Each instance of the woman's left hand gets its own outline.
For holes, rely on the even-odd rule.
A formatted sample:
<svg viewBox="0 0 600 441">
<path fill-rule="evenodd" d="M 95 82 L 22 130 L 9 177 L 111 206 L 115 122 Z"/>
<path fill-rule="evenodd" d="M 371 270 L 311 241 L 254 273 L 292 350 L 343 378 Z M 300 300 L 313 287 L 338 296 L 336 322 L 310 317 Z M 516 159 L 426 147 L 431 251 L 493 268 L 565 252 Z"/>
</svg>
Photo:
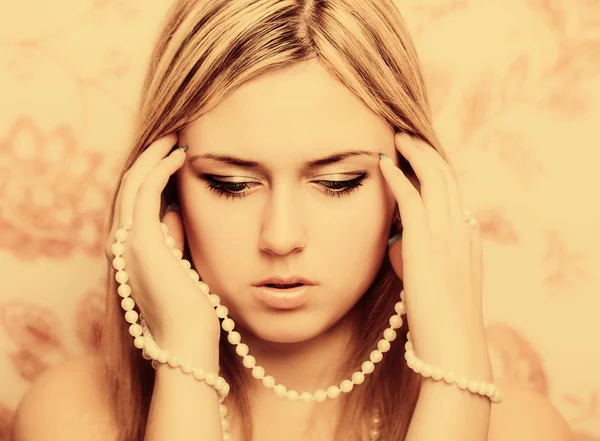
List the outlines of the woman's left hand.
<svg viewBox="0 0 600 441">
<path fill-rule="evenodd" d="M 432 363 L 436 361 L 444 362 L 462 352 L 479 351 L 484 360 L 489 360 L 482 313 L 482 254 L 480 237 L 476 221 L 465 214 L 457 180 L 453 170 L 434 148 L 422 141 L 403 133 L 395 134 L 395 147 L 411 165 L 420 183 L 420 192 L 389 157 L 384 156 L 380 162 L 380 168 L 398 204 L 403 230 L 401 239 L 393 243 L 389 249 L 389 258 L 396 273 L 403 281 L 405 293 L 406 315 L 415 352 L 419 358 Z M 468 357 L 475 355 L 469 352 Z"/>
</svg>

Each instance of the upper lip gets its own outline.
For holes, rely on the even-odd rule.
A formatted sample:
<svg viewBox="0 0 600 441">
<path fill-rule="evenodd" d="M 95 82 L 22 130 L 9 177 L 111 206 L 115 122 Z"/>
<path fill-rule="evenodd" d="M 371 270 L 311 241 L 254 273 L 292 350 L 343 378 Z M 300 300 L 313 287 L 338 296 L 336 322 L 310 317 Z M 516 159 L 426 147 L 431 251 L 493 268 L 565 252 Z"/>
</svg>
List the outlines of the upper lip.
<svg viewBox="0 0 600 441">
<path fill-rule="evenodd" d="M 270 277 L 261 281 L 256 284 L 256 286 L 260 286 L 269 284 L 286 285 L 296 284 L 311 285 L 315 285 L 315 283 L 308 279 L 301 276 L 293 275 L 288 276 L 276 276 Z"/>
</svg>

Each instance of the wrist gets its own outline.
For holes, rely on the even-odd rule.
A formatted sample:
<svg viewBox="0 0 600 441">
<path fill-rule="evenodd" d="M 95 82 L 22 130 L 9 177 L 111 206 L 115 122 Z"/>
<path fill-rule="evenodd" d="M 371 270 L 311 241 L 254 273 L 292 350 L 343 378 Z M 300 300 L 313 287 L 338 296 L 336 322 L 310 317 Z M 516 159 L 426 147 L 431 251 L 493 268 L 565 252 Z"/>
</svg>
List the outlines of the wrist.
<svg viewBox="0 0 600 441">
<path fill-rule="evenodd" d="M 475 380 L 493 382 L 493 376 L 492 367 L 485 334 L 474 332 L 462 337 L 436 339 L 418 338 L 410 333 L 410 339 L 413 345 L 413 350 L 416 357 L 431 366 L 439 368 L 446 373 L 451 373 L 456 377 L 464 377 L 469 380 Z"/>
</svg>

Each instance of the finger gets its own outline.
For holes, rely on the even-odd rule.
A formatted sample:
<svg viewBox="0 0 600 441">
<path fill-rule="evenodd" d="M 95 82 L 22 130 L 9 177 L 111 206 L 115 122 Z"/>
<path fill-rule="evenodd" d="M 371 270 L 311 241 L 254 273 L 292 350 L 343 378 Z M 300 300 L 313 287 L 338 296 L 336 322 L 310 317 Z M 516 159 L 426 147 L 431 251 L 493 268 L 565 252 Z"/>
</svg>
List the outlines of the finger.
<svg viewBox="0 0 600 441">
<path fill-rule="evenodd" d="M 439 232 L 445 230 L 450 221 L 450 213 L 446 179 L 445 175 L 440 169 L 439 165 L 422 147 L 418 146 L 410 136 L 405 133 L 400 133 L 395 135 L 395 142 L 396 148 L 400 153 L 411 165 L 421 184 L 421 194 L 426 213 L 427 224 L 431 227 L 433 231 Z"/>
<path fill-rule="evenodd" d="M 144 235 L 153 235 L 162 232 L 159 221 L 160 217 L 161 196 L 170 178 L 185 162 L 186 155 L 182 148 L 178 148 L 168 156 L 162 160 L 149 172 L 144 180 L 139 186 L 137 196 L 134 203 L 133 212 L 133 217 L 139 220 L 136 223 L 136 229 L 142 237 L 150 237 Z"/>
<path fill-rule="evenodd" d="M 413 231 L 417 233 L 425 233 L 427 222 L 425 210 L 420 194 L 410 181 L 398 167 L 397 168 L 390 157 L 383 155 L 379 163 L 381 171 L 393 194 L 397 202 L 402 225 L 404 232 Z"/>
<path fill-rule="evenodd" d="M 451 219 L 456 222 L 463 222 L 464 218 L 463 213 L 463 203 L 458 178 L 452 165 L 443 158 L 440 153 L 420 139 L 413 137 L 412 141 L 417 148 L 430 158 L 444 177 L 448 196 L 448 208 Z"/>
<path fill-rule="evenodd" d="M 134 213 L 135 201 L 140 184 L 144 181 L 149 173 L 168 155 L 170 151 L 177 142 L 177 136 L 173 133 L 160 138 L 151 144 L 138 158 L 128 171 L 122 185 L 122 195 L 120 204 L 119 225 L 129 222 L 133 223 L 134 219 Z"/>
</svg>

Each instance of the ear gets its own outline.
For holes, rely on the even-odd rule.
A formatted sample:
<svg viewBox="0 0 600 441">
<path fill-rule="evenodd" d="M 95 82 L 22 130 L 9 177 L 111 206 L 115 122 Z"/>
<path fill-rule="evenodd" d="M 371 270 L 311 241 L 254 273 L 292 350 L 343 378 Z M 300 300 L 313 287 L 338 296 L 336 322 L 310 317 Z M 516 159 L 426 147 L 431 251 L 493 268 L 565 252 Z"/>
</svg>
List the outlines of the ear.
<svg viewBox="0 0 600 441">
<path fill-rule="evenodd" d="M 175 248 L 183 252 L 184 251 L 185 237 L 185 231 L 180 212 L 177 210 L 170 210 L 163 216 L 162 222 L 167 225 L 168 229 L 168 235 L 172 237 L 175 241 L 174 248 Z"/>
</svg>

